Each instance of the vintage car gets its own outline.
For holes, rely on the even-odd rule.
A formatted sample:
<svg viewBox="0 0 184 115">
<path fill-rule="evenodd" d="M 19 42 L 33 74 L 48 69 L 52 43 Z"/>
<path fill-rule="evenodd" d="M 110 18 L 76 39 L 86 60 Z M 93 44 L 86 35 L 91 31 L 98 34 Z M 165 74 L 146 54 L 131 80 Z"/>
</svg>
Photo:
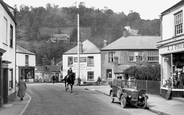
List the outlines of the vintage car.
<svg viewBox="0 0 184 115">
<path fill-rule="evenodd" d="M 114 84 L 111 84 L 111 89 L 109 94 L 110 94 L 112 101 L 111 99 L 112 103 L 113 103 L 115 99 L 119 100 L 121 104 L 122 107 L 124 108 L 128 106 L 128 105 L 132 105 L 144 108 L 145 110 L 147 107 L 147 102 L 148 96 L 146 94 L 146 90 L 142 89 L 138 89 L 137 86 L 136 80 L 132 81 L 121 80 L 119 84 L 119 86 L 117 82 L 114 86 Z"/>
</svg>

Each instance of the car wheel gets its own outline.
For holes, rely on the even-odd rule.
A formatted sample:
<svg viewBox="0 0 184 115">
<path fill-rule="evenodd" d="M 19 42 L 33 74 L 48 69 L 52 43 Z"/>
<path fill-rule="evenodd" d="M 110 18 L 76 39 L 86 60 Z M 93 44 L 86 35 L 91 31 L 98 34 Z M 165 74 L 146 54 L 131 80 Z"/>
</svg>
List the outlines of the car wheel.
<svg viewBox="0 0 184 115">
<path fill-rule="evenodd" d="M 111 90 L 110 95 L 111 99 L 111 103 L 115 102 L 114 101 L 113 92 Z"/>
<path fill-rule="evenodd" d="M 126 99 L 122 94 L 121 98 L 120 102 L 121 100 L 121 105 L 124 109 L 126 107 L 127 101 L 126 103 Z"/>
</svg>

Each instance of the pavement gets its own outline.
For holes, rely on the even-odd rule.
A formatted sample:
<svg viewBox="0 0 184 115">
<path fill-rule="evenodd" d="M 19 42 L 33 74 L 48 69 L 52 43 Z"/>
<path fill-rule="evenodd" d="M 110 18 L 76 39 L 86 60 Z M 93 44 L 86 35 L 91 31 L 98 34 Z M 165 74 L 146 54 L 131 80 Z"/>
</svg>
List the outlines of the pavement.
<svg viewBox="0 0 184 115">
<path fill-rule="evenodd" d="M 173 97 L 172 100 L 167 100 L 162 97 L 157 95 L 147 94 L 149 96 L 148 103 L 148 110 L 153 112 L 159 115 L 184 115 L 184 98 L 177 97 Z M 26 95 L 23 101 L 20 101 L 19 97 L 16 97 L 15 100 L 7 104 L 4 104 L 2 108 L 0 108 L 0 115 L 22 115 L 28 106 L 31 100 L 31 96 L 27 94 Z M 105 95 L 109 96 L 109 92 L 111 88 L 111 87 L 107 85 L 105 86 L 79 86 L 85 89 L 83 90 L 87 90 L 96 91 Z M 60 85 L 59 83 L 58 85 Z"/>
</svg>

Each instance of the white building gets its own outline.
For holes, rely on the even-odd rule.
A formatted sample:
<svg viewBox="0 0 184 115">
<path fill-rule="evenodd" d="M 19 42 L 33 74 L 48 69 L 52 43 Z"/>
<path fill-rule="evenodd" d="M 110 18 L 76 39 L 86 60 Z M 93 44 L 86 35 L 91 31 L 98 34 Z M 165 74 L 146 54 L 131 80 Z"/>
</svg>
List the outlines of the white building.
<svg viewBox="0 0 184 115">
<path fill-rule="evenodd" d="M 0 83 L 0 108 L 2 107 L 3 103 L 9 103 L 7 102 L 15 98 L 16 94 L 16 90 L 15 85 L 16 78 L 15 62 L 15 52 L 16 48 L 15 44 L 16 40 L 15 35 L 16 25 L 15 14 L 15 10 L 11 7 L 5 3 L 1 0 L 0 1 L 0 76 L 1 74 Z"/>
<path fill-rule="evenodd" d="M 16 52 L 16 67 L 17 73 L 16 71 L 17 77 L 16 79 L 19 80 L 21 76 L 25 79 L 26 82 L 33 82 L 35 77 L 35 72 L 36 62 L 36 58 L 35 53 L 29 51 L 17 45 Z"/>
<path fill-rule="evenodd" d="M 184 1 L 182 0 L 181 1 L 174 5 L 168 9 L 161 13 L 161 37 L 162 39 L 158 44 L 160 58 L 159 56 L 159 60 L 161 64 L 161 93 L 164 98 L 167 93 L 168 89 L 171 85 L 172 89 L 172 96 L 184 96 L 184 85 L 183 87 L 184 80 L 184 27 L 183 23 L 184 15 L 183 17 L 184 5 Z M 169 80 L 172 83 L 168 83 Z"/>
<path fill-rule="evenodd" d="M 80 44 L 80 77 L 83 82 L 96 82 L 98 77 L 101 77 L 101 55 L 100 51 L 98 47 L 88 40 L 86 40 Z M 63 54 L 63 76 L 66 76 L 67 74 L 67 70 L 70 68 L 68 67 L 72 67 L 73 72 L 76 74 L 76 78 L 78 78 L 78 52 L 78 47 L 76 46 Z"/>
</svg>

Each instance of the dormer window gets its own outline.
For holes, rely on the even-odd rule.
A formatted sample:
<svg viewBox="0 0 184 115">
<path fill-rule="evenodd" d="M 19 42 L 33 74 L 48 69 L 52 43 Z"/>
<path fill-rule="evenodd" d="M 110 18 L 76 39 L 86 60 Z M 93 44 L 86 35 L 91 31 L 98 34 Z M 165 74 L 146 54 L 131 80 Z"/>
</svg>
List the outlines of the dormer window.
<svg viewBox="0 0 184 115">
<path fill-rule="evenodd" d="M 174 19 L 175 23 L 175 34 L 176 36 L 182 34 L 183 32 L 183 11 L 181 11 L 179 12 L 175 14 L 174 13 L 175 21 Z"/>
</svg>

